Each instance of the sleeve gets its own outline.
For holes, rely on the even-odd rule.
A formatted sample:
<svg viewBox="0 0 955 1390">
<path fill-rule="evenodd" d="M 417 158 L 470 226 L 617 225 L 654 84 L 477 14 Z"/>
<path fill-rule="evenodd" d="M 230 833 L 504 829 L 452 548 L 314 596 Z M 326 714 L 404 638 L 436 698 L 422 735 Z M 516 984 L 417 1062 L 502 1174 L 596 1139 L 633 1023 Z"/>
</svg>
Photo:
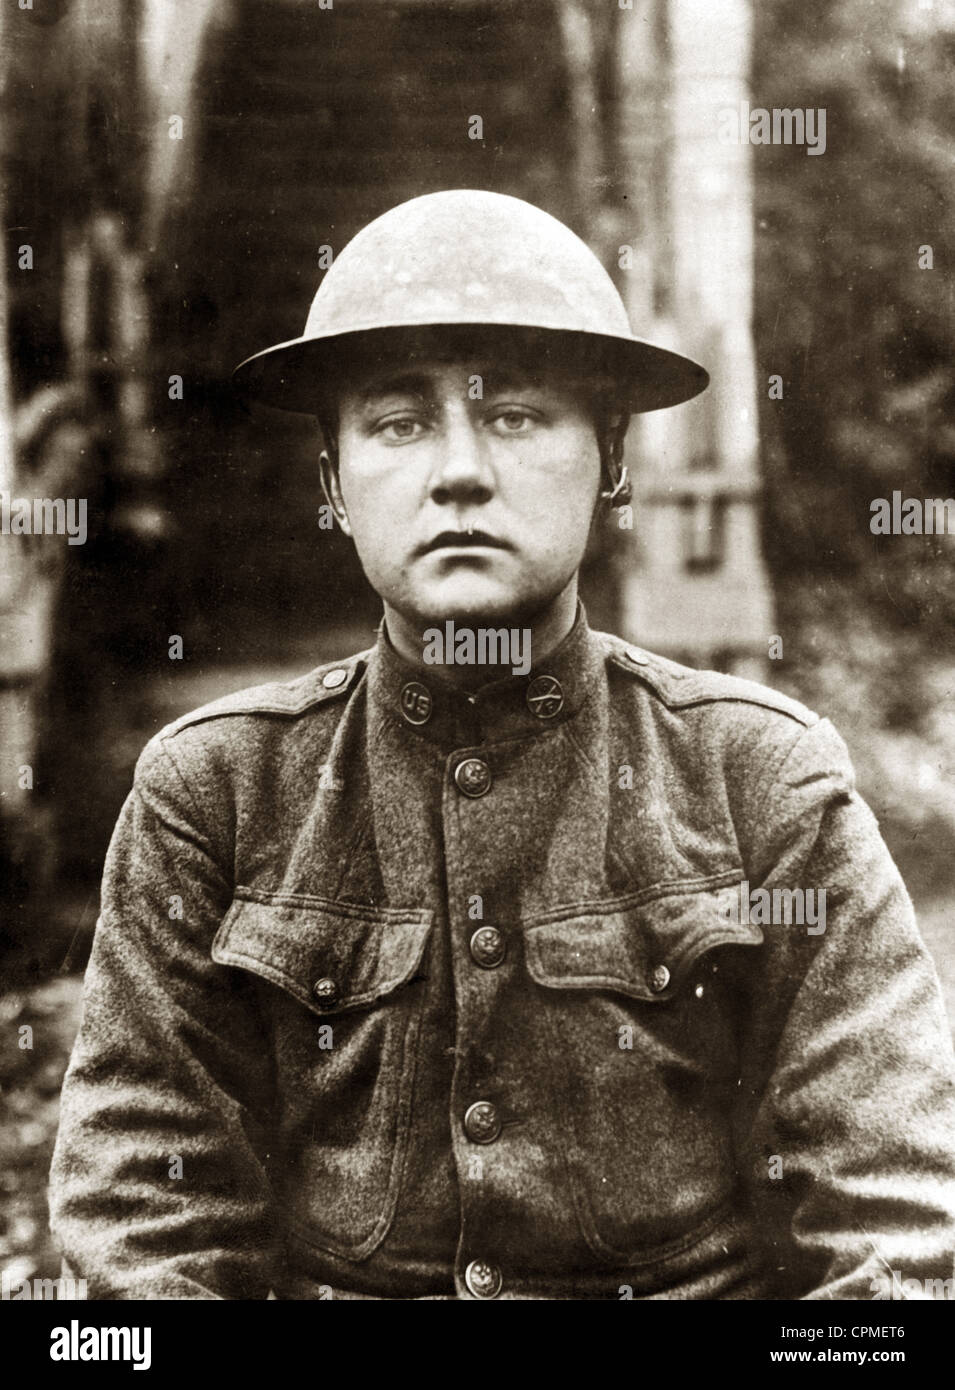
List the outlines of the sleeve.
<svg viewBox="0 0 955 1390">
<path fill-rule="evenodd" d="M 826 720 L 801 733 L 775 776 L 754 823 L 762 828 L 752 856 L 754 887 L 815 890 L 816 923 L 764 925 L 764 968 L 751 998 L 741 1044 L 744 1160 L 758 1219 L 783 1296 L 816 1299 L 952 1298 L 955 1291 L 955 1060 L 938 977 L 916 926 L 912 904 L 871 812 L 856 793 L 846 746 Z"/>
<path fill-rule="evenodd" d="M 193 799 L 160 734 L 145 748 L 107 853 L 101 909 L 85 983 L 81 1027 L 66 1075 L 50 1183 L 51 1228 L 69 1265 L 97 1299 L 265 1299 L 273 1279 L 272 1196 L 264 1162 L 271 1088 L 269 1052 L 252 990 L 210 958 L 211 941 L 232 897 L 231 855 L 210 841 Z"/>
</svg>

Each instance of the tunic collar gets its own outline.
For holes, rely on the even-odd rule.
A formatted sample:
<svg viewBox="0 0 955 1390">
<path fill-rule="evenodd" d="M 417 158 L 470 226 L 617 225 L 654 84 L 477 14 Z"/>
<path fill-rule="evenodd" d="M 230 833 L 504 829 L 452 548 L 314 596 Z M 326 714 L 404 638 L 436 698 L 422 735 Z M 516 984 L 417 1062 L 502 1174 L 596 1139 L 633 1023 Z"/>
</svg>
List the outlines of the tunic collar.
<svg viewBox="0 0 955 1390">
<path fill-rule="evenodd" d="M 527 674 L 501 677 L 473 690 L 461 690 L 444 679 L 441 666 L 415 666 L 403 659 L 392 646 L 382 618 L 376 643 L 368 662 L 368 689 L 371 708 L 382 717 L 403 727 L 408 734 L 448 750 L 508 739 L 525 739 L 541 735 L 574 717 L 591 694 L 604 667 L 603 655 L 587 620 L 583 605 L 578 602 L 575 624 L 564 640 L 543 660 L 533 664 Z"/>
</svg>

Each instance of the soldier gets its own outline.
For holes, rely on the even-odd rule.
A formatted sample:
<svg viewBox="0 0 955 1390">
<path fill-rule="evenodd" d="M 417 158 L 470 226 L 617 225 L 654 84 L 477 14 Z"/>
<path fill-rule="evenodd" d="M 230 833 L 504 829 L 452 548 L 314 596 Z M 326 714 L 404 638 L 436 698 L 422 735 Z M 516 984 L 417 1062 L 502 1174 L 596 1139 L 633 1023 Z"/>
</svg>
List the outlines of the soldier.
<svg viewBox="0 0 955 1390">
<path fill-rule="evenodd" d="M 80 1034 L 68 1073 L 52 1177 L 52 1226 L 70 1265 L 97 1298 L 871 1298 L 887 1269 L 932 1290 L 951 1277 L 955 1229 L 955 1065 L 936 974 L 918 934 L 908 896 L 854 780 L 845 745 L 826 720 L 761 685 L 678 665 L 591 630 L 577 599 L 577 574 L 595 510 L 626 497 L 622 437 L 630 413 L 679 404 L 704 388 L 707 374 L 690 360 L 635 339 L 613 284 L 585 245 L 546 213 L 499 194 L 457 191 L 417 198 L 376 219 L 342 252 L 321 284 L 302 337 L 255 356 L 236 370 L 246 392 L 323 421 L 322 483 L 385 608 L 375 647 L 294 681 L 241 692 L 175 721 L 146 745 L 109 851 Z"/>
</svg>

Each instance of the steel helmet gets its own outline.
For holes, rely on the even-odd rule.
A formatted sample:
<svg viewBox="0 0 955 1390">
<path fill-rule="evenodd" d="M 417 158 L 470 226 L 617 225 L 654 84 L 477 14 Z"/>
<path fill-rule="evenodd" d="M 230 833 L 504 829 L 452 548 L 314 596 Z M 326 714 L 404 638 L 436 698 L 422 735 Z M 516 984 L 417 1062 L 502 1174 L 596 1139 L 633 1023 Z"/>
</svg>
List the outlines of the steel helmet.
<svg viewBox="0 0 955 1390">
<path fill-rule="evenodd" d="M 423 195 L 401 204 L 372 221 L 347 244 L 330 266 L 311 305 L 303 335 L 255 354 L 236 367 L 233 380 L 242 393 L 282 409 L 315 414 L 321 384 L 333 365 L 357 350 L 374 353 L 378 336 L 437 327 L 466 326 L 476 334 L 479 328 L 530 330 L 547 351 L 564 365 L 587 363 L 612 377 L 622 405 L 636 412 L 680 404 L 704 390 L 710 377 L 694 360 L 634 337 L 622 299 L 607 272 L 585 243 L 556 218 L 520 199 L 488 191 L 450 190 Z"/>
</svg>

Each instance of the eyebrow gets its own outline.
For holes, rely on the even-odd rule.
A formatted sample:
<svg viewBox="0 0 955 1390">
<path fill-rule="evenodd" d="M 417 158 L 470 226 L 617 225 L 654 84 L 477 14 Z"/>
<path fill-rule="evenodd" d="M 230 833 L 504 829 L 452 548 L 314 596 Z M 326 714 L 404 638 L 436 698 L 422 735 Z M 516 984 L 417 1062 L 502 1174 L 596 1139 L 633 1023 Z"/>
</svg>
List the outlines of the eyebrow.
<svg viewBox="0 0 955 1390">
<path fill-rule="evenodd" d="M 428 375 L 412 371 L 399 371 L 372 379 L 367 385 L 359 389 L 357 394 L 360 405 L 367 405 L 387 395 L 413 395 L 424 399 L 431 395 L 432 381 Z M 481 372 L 468 374 L 481 376 L 486 394 L 501 394 L 510 390 L 547 389 L 548 382 L 530 371 L 518 367 L 501 369 L 490 367 Z"/>
<path fill-rule="evenodd" d="M 485 392 L 489 394 L 500 394 L 510 390 L 547 389 L 550 383 L 530 371 L 518 367 L 497 369 L 491 368 L 483 377 Z"/>
<path fill-rule="evenodd" d="M 365 405 L 386 395 L 394 394 L 413 395 L 425 398 L 429 393 L 431 383 L 426 375 L 412 372 L 400 372 L 375 378 L 357 392 L 359 403 Z"/>
</svg>

